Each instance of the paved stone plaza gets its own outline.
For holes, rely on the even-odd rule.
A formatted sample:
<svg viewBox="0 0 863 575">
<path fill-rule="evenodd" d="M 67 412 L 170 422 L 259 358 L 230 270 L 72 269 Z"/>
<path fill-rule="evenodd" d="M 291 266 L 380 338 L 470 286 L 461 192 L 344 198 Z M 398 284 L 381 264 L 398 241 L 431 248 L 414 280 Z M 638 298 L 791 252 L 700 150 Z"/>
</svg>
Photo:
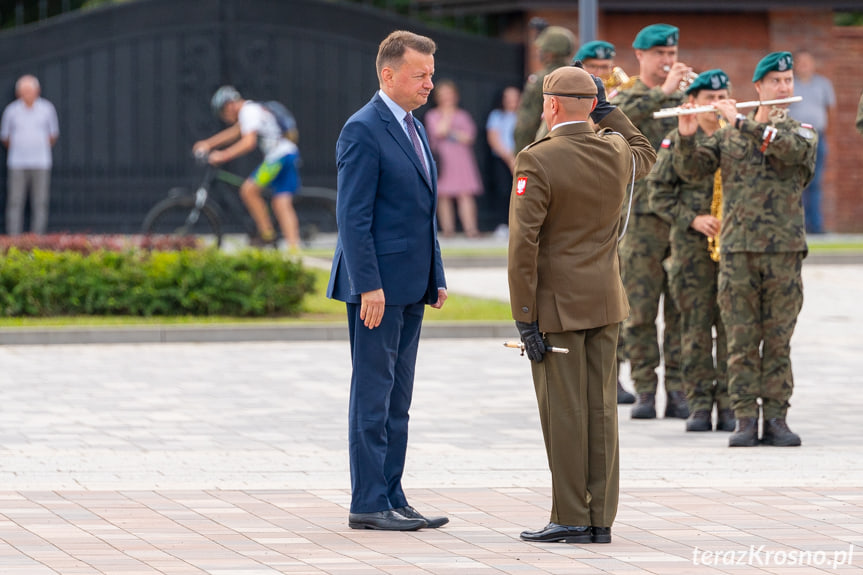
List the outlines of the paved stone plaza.
<svg viewBox="0 0 863 575">
<path fill-rule="evenodd" d="M 274 575 L 278 573 L 397 574 L 698 573 L 847 573 L 863 571 L 863 452 L 860 337 L 863 333 L 863 265 L 804 265 L 805 303 L 792 344 L 796 387 L 788 424 L 803 437 L 803 447 L 728 449 L 726 433 L 684 434 L 682 420 L 632 421 L 620 407 L 622 501 L 611 545 L 526 544 L 517 538 L 521 529 L 542 527 L 548 520 L 550 482 L 527 360 L 502 346 L 502 337 L 426 338 L 420 348 L 405 484 L 412 504 L 424 512 L 448 514 L 452 522 L 440 530 L 394 533 L 350 530 L 347 526 L 348 487 L 346 410 L 350 367 L 346 341 L 316 341 L 0 346 L 2 409 L 0 423 L 0 574 L 151 574 Z M 452 297 L 473 292 L 506 298 L 505 271 L 493 268 L 448 270 Z"/>
</svg>

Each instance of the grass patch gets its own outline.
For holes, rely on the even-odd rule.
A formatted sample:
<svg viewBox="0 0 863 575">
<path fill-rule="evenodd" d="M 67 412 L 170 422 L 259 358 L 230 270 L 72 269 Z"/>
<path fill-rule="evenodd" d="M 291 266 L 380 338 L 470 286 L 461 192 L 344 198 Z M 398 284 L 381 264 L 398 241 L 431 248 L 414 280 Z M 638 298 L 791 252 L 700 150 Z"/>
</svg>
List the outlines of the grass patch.
<svg viewBox="0 0 863 575">
<path fill-rule="evenodd" d="M 425 320 L 436 321 L 508 321 L 512 319 L 509 303 L 494 300 L 477 298 L 455 294 L 451 294 L 441 310 L 426 308 Z M 315 276 L 315 289 L 305 297 L 301 319 L 314 318 L 318 319 L 345 320 L 345 303 L 326 298 L 326 289 L 329 276 L 329 271 L 317 269 L 309 269 Z"/>
<path fill-rule="evenodd" d="M 838 242 L 822 243 L 809 241 L 808 244 L 809 251 L 814 252 L 821 252 L 825 253 L 834 252 L 841 252 L 845 253 L 850 252 L 863 252 L 863 242 Z"/>
</svg>

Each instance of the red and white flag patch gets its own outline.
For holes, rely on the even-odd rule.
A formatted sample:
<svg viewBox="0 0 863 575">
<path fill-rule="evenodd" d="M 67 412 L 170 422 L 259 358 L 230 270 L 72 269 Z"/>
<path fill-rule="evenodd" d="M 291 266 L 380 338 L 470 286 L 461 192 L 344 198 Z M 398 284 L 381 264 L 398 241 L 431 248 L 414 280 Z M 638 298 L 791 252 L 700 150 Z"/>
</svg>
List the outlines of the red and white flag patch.
<svg viewBox="0 0 863 575">
<path fill-rule="evenodd" d="M 519 196 L 523 195 L 525 192 L 527 181 L 527 177 L 518 177 L 517 182 L 516 194 Z"/>
<path fill-rule="evenodd" d="M 670 148 L 671 144 L 671 140 L 667 138 L 664 138 L 661 143 L 661 147 L 662 149 L 666 149 Z"/>
</svg>

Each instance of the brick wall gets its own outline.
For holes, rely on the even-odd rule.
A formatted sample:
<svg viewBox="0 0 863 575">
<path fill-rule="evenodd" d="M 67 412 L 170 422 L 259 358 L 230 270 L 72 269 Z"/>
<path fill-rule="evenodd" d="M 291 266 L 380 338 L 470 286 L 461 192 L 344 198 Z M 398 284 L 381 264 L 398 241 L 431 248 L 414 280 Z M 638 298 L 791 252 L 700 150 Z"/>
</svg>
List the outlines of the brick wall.
<svg viewBox="0 0 863 575">
<path fill-rule="evenodd" d="M 837 115 L 829 142 L 828 173 L 830 180 L 829 194 L 825 189 L 824 213 L 826 226 L 829 231 L 863 233 L 863 137 L 855 130 L 856 110 L 863 88 L 863 75 L 860 70 L 863 59 L 863 28 L 841 27 L 833 30 L 834 51 L 832 56 L 833 66 L 833 80 L 837 98 Z"/>
<path fill-rule="evenodd" d="M 616 63 L 630 75 L 638 75 L 638 65 L 631 44 L 638 31 L 648 24 L 662 22 L 680 27 L 680 44 L 679 59 L 699 71 L 721 67 L 732 80 L 734 98 L 741 100 L 757 99 L 751 80 L 755 65 L 767 53 L 778 50 L 796 51 L 804 47 L 814 55 L 819 65 L 819 72 L 832 80 L 837 94 L 837 113 L 828 140 L 829 149 L 823 184 L 823 209 L 826 231 L 863 233 L 863 139 L 854 128 L 857 104 L 863 89 L 863 77 L 860 64 L 863 60 L 863 28 L 834 28 L 831 10 L 777 10 L 745 13 L 600 13 L 598 37 L 613 43 L 617 49 Z M 577 10 L 530 12 L 525 17 L 541 16 L 551 24 L 564 25 L 577 32 Z M 539 67 L 532 49 L 526 61 L 531 72 Z M 523 40 L 529 44 L 532 37 Z"/>
</svg>

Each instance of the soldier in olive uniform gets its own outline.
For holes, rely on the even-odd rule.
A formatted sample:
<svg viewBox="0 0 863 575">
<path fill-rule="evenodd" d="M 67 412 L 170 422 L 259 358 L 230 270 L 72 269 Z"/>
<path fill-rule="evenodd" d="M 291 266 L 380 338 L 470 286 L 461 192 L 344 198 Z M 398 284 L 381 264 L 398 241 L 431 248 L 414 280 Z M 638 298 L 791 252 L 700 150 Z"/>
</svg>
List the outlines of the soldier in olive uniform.
<svg viewBox="0 0 863 575">
<path fill-rule="evenodd" d="M 801 438 L 787 427 L 786 416 L 794 386 L 790 358 L 790 341 L 803 300 L 801 269 L 807 250 L 801 193 L 813 176 L 818 136 L 812 127 L 787 117 L 787 106 L 760 106 L 747 115 L 739 114 L 732 99 L 714 104 L 730 124 L 699 144 L 694 136 L 698 123 L 692 116 L 680 116 L 678 135 L 673 154 L 674 169 L 683 177 L 692 181 L 721 169 L 723 189 L 723 215 L 720 240 L 719 305 L 727 336 L 729 391 L 738 426 L 729 439 L 729 446 L 753 446 L 758 444 L 759 399 L 763 418 L 762 445 L 800 446 Z M 793 61 L 790 52 L 774 52 L 759 61 L 752 79 L 761 102 L 793 96 Z"/>
<path fill-rule="evenodd" d="M 514 133 L 515 149 L 519 151 L 535 140 L 541 121 L 543 101 L 542 90 L 543 81 L 546 75 L 557 68 L 568 65 L 576 47 L 575 37 L 571 31 L 566 28 L 558 26 L 548 26 L 538 36 L 535 42 L 543 68 L 538 73 L 530 75 L 524 87 L 518 111 L 516 127 Z"/>
<path fill-rule="evenodd" d="M 616 346 L 619 322 L 628 314 L 627 300 L 619 274 L 617 247 L 621 212 L 630 178 L 646 176 L 655 161 L 655 152 L 647 140 L 620 111 L 606 102 L 601 81 L 578 67 L 563 67 L 548 74 L 543 81 L 544 117 L 551 129 L 548 136 L 523 149 L 516 158 L 510 213 L 508 273 L 512 312 L 530 361 L 553 485 L 550 523 L 544 529 L 522 532 L 521 539 L 534 542 L 609 543 L 619 497 L 619 471 L 616 393 Z M 546 345 L 569 348 L 569 354 L 546 354 Z M 595 132 L 588 118 L 607 130 Z"/>
<path fill-rule="evenodd" d="M 672 298 L 680 313 L 682 350 L 681 371 L 690 414 L 686 424 L 686 431 L 712 431 L 712 407 L 717 406 L 717 430 L 733 431 L 735 426 L 734 414 L 730 406 L 726 376 L 726 341 L 717 301 L 717 282 L 718 266 L 711 256 L 708 239 L 719 236 L 720 222 L 713 208 L 715 200 L 721 200 L 721 174 L 708 174 L 696 181 L 686 182 L 679 177 L 672 165 L 672 143 L 678 131 L 674 130 L 662 141 L 656 164 L 648 178 L 650 209 L 671 226 L 670 235 L 671 255 L 665 262 Z M 696 106 L 708 106 L 729 96 L 728 76 L 720 69 L 700 73 L 686 91 L 689 103 Z M 697 115 L 698 130 L 695 135 L 696 142 L 701 143 L 719 130 L 721 121 L 714 110 Z M 712 332 L 715 327 L 717 333 L 715 363 Z"/>
<path fill-rule="evenodd" d="M 639 420 L 656 418 L 655 397 L 658 385 L 657 369 L 661 363 L 656 323 L 661 295 L 665 293 L 663 308 L 664 328 L 662 354 L 664 358 L 665 388 L 667 395 L 665 417 L 687 418 L 689 413 L 679 371 L 680 353 L 680 336 L 679 313 L 668 295 L 666 274 L 661 263 L 669 254 L 669 225 L 652 212 L 649 206 L 646 179 L 635 184 L 632 212 L 626 233 L 620 245 L 621 271 L 632 312 L 623 325 L 624 353 L 630 364 L 630 371 L 638 397 L 630 416 Z M 633 44 L 640 66 L 640 74 L 631 87 L 617 93 L 610 101 L 622 110 L 658 151 L 662 138 L 677 124 L 674 119 L 653 119 L 653 113 L 662 108 L 679 106 L 685 97 L 678 86 L 691 73 L 691 69 L 677 60 L 678 28 L 664 24 L 655 24 L 646 27 L 638 33 Z"/>
</svg>

